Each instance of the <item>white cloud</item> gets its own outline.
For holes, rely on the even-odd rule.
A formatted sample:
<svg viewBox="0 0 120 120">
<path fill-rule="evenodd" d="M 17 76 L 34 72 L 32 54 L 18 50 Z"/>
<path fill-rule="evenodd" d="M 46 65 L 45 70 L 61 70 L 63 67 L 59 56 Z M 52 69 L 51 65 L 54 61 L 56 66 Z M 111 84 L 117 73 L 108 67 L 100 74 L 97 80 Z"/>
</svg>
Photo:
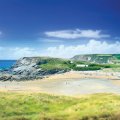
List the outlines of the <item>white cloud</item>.
<svg viewBox="0 0 120 120">
<path fill-rule="evenodd" d="M 37 40 L 41 42 L 52 43 L 62 43 L 63 41 L 64 40 L 52 39 L 44 39 L 40 40 Z"/>
<path fill-rule="evenodd" d="M 87 44 L 77 45 L 73 46 L 75 45 L 68 46 L 62 45 L 57 46 L 59 47 L 49 47 L 46 52 L 46 56 L 47 55 L 55 57 L 60 57 L 67 58 L 75 56 L 73 55 L 82 54 L 106 54 L 104 53 L 108 54 L 113 53 L 111 54 L 115 53 L 113 54 L 118 53 L 120 53 L 120 42 L 111 43 L 111 44 L 105 41 L 101 42 L 102 41 L 98 41 L 91 39 L 93 40 L 90 40 Z"/>
<path fill-rule="evenodd" d="M 73 45 L 69 46 L 61 45 L 54 47 L 48 47 L 48 48 L 43 50 L 26 47 L 24 47 L 6 48 L 0 47 L 0 59 L 18 59 L 22 57 L 39 56 L 49 56 L 56 57 L 69 58 L 75 56 L 73 55 L 82 54 L 101 54 L 120 53 L 120 42 L 109 43 L 105 41 L 101 42 L 103 41 L 99 41 L 92 39 L 86 44 Z"/>
<path fill-rule="evenodd" d="M 96 38 L 97 39 L 102 38 L 109 37 L 111 36 L 107 34 L 103 34 L 102 35 L 101 30 L 84 30 L 76 29 L 74 30 L 66 30 L 52 31 L 45 32 L 45 36 L 46 35 L 49 37 L 62 38 L 66 39 L 70 39 L 85 38 Z"/>
<path fill-rule="evenodd" d="M 0 47 L 0 59 L 18 59 L 22 57 L 38 56 L 41 55 L 38 53 L 40 52 L 35 49 L 27 47 L 22 47 L 24 48 L 20 47 L 10 48 L 6 48 Z"/>
</svg>

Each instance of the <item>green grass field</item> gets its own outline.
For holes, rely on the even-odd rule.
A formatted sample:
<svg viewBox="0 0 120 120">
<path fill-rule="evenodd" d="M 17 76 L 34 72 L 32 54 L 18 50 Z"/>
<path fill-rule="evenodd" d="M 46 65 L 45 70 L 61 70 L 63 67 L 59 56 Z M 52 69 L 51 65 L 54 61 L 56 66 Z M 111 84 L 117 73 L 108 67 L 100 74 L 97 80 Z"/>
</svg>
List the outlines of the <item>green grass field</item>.
<svg viewBox="0 0 120 120">
<path fill-rule="evenodd" d="M 100 64 L 87 62 L 83 61 L 85 62 L 81 61 L 74 61 L 72 64 L 70 60 L 55 58 L 41 58 L 40 62 L 38 64 L 41 69 L 47 71 L 57 71 L 61 70 L 68 71 L 72 69 L 73 70 L 81 71 L 96 70 L 101 70 L 105 68 L 114 68 L 112 69 L 116 68 L 120 68 L 120 64 Z M 84 64 L 89 66 L 87 67 L 75 67 L 80 64 Z M 105 58 L 106 60 L 106 56 L 109 56 L 107 55 L 102 58 Z"/>
<path fill-rule="evenodd" d="M 69 60 L 60 59 L 56 58 L 46 58 L 48 59 L 44 60 L 44 63 L 39 65 L 43 70 L 56 70 L 54 69 L 62 70 L 66 70 L 70 69 L 69 64 Z"/>
<path fill-rule="evenodd" d="M 12 93 L 0 92 L 0 120 L 120 120 L 120 97 L 119 95 L 107 94 L 100 94 L 88 95 L 78 98 L 69 97 L 61 96 L 56 96 L 44 94 L 36 93 Z"/>
</svg>

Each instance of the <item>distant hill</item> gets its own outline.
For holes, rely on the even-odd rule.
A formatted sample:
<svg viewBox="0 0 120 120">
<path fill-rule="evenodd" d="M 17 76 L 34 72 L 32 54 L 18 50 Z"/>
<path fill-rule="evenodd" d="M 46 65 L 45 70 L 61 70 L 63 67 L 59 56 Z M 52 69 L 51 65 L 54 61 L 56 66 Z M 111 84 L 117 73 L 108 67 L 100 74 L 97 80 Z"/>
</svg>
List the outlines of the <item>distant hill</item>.
<svg viewBox="0 0 120 120">
<path fill-rule="evenodd" d="M 71 59 L 71 60 L 78 61 L 84 61 L 93 63 L 104 64 L 111 64 L 120 63 L 120 54 L 86 54 L 82 55 L 77 55 L 72 58 Z"/>
</svg>

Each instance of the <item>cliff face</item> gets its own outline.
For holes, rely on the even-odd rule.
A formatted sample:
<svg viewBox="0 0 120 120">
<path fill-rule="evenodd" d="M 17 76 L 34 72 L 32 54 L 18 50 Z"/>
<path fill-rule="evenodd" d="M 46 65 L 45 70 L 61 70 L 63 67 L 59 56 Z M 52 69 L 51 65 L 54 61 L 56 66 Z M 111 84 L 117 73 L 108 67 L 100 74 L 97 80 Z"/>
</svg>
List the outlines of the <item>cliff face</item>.
<svg viewBox="0 0 120 120">
<path fill-rule="evenodd" d="M 35 58 L 31 57 L 25 57 L 20 59 L 16 62 L 16 63 L 11 69 L 11 73 L 16 76 L 20 76 L 18 77 L 24 79 L 36 78 L 36 76 L 39 77 L 43 75 L 40 74 L 41 68 L 39 68 L 37 64 L 40 60 L 38 57 L 33 57 Z"/>
<path fill-rule="evenodd" d="M 120 54 L 88 54 L 84 55 L 77 55 L 72 58 L 71 59 L 71 60 L 78 61 L 84 61 L 93 63 L 102 64 L 107 64 L 120 63 Z"/>
<path fill-rule="evenodd" d="M 59 60 L 59 62 L 63 60 L 61 59 L 55 58 L 43 57 L 26 57 L 19 59 L 13 67 L 7 71 L 4 71 L 0 72 L 0 80 L 20 80 L 35 79 L 42 78 L 46 75 L 48 75 L 58 73 L 66 72 L 68 70 L 64 68 L 59 69 L 58 67 L 54 67 L 53 69 L 43 69 L 42 65 L 46 66 L 50 64 L 49 61 L 56 61 L 56 64 L 60 64 L 58 62 Z"/>
</svg>

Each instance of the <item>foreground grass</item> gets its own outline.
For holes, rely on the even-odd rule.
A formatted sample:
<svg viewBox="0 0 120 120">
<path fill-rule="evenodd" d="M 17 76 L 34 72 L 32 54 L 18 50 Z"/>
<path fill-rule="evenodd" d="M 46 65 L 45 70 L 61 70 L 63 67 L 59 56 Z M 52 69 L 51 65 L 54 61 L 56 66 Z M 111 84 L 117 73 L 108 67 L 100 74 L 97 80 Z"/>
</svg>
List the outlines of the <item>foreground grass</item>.
<svg viewBox="0 0 120 120">
<path fill-rule="evenodd" d="M 120 120 L 120 96 L 111 94 L 102 94 L 86 95 L 85 97 L 77 98 L 68 97 L 60 96 L 56 96 L 44 94 L 36 93 L 12 93 L 0 92 L 0 120 Z"/>
</svg>

